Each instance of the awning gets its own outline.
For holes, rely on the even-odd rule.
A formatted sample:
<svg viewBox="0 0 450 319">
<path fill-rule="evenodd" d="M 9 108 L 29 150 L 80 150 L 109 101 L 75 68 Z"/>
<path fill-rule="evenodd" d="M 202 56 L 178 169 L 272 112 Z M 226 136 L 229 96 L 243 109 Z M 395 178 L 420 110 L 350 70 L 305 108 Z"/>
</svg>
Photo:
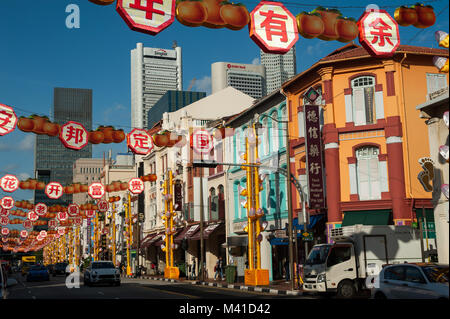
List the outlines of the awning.
<svg viewBox="0 0 450 319">
<path fill-rule="evenodd" d="M 392 210 L 367 210 L 365 211 L 350 211 L 344 212 L 344 218 L 342 223 L 342 227 L 349 226 L 357 224 L 368 225 L 388 225 L 392 224 Z"/>
<path fill-rule="evenodd" d="M 207 226 L 203 229 L 203 239 L 208 239 L 211 234 L 212 233 L 222 225 L 224 226 L 224 224 L 223 223 L 220 223 L 216 224 L 211 224 Z M 190 238 L 192 240 L 200 240 L 200 231 L 197 231 L 195 235 Z"/>
<path fill-rule="evenodd" d="M 319 220 L 320 221 L 326 215 L 322 214 L 319 214 L 317 215 L 310 215 L 309 224 L 308 222 L 307 229 L 309 230 L 313 229 Z M 304 230 L 304 225 L 302 224 L 298 224 L 298 218 L 294 218 L 293 221 L 293 223 L 294 227 L 300 230 Z"/>
<path fill-rule="evenodd" d="M 154 246 L 162 246 L 160 245 L 165 244 L 166 238 L 164 237 L 164 233 L 162 233 L 160 239 L 153 243 Z M 174 235 L 175 237 L 176 235 L 179 231 L 180 230 L 178 230 L 177 230 Z"/>
<path fill-rule="evenodd" d="M 200 225 L 198 224 L 194 225 L 193 224 L 185 234 L 184 237 L 186 239 L 191 239 L 191 238 L 194 234 L 200 230 Z"/>
<path fill-rule="evenodd" d="M 288 238 L 275 238 L 277 237 L 270 239 L 269 241 L 271 245 L 289 245 L 289 241 Z"/>
<path fill-rule="evenodd" d="M 148 245 L 154 245 L 154 243 L 160 239 L 164 233 L 165 232 L 161 232 L 159 233 L 151 239 L 148 241 Z"/>
<path fill-rule="evenodd" d="M 227 242 L 226 242 L 228 247 L 232 247 L 247 246 L 248 244 L 248 236 L 246 235 L 244 236 L 233 236 L 227 237 Z"/>
<path fill-rule="evenodd" d="M 157 235 L 157 233 L 153 233 L 148 235 L 141 241 L 140 246 L 141 250 L 143 248 L 145 248 L 149 246 L 149 241 Z"/>
</svg>

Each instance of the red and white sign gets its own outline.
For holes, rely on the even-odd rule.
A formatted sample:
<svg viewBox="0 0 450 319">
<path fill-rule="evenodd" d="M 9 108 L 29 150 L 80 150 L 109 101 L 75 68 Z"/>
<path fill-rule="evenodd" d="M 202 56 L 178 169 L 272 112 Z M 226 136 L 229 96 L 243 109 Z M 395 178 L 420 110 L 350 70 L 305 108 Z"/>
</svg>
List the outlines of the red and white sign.
<svg viewBox="0 0 450 319">
<path fill-rule="evenodd" d="M 32 221 L 28 219 L 26 220 L 24 220 L 22 224 L 24 228 L 29 229 L 31 229 L 33 225 L 32 226 Z"/>
<path fill-rule="evenodd" d="M 379 57 L 392 57 L 400 44 L 399 28 L 397 22 L 384 10 L 371 9 L 371 10 L 364 13 L 357 22 L 359 30 L 359 40 L 361 44 L 372 56 Z"/>
<path fill-rule="evenodd" d="M 24 238 L 28 237 L 28 231 L 27 230 L 23 230 L 20 232 L 20 236 L 23 238 Z"/>
<path fill-rule="evenodd" d="M 73 217 L 73 222 L 74 224 L 80 226 L 78 225 L 82 225 L 83 219 L 82 221 L 82 217 L 75 217 L 74 219 Z"/>
<path fill-rule="evenodd" d="M 8 209 L 6 209 L 2 207 L 0 207 L 0 216 L 5 216 L 5 217 L 9 216 L 10 212 L 10 210 Z"/>
<path fill-rule="evenodd" d="M 105 212 L 109 209 L 109 205 L 107 201 L 105 200 L 100 200 L 99 202 L 98 200 L 97 207 L 98 205 L 98 210 L 101 212 Z"/>
<path fill-rule="evenodd" d="M 146 155 L 150 153 L 154 147 L 153 140 L 151 136 L 145 130 L 141 129 L 134 129 L 129 133 L 127 135 L 127 144 L 128 146 L 135 154 Z"/>
<path fill-rule="evenodd" d="M 65 227 L 59 227 L 58 230 L 58 234 L 60 235 L 64 235 L 65 233 Z"/>
<path fill-rule="evenodd" d="M 43 231 L 40 231 L 39 235 L 44 238 L 47 236 L 47 232 L 45 230 L 41 230 Z"/>
<path fill-rule="evenodd" d="M 57 227 L 58 225 L 58 224 L 57 220 L 53 219 L 52 219 L 48 221 L 48 227 L 53 229 Z"/>
<path fill-rule="evenodd" d="M 15 128 L 18 120 L 16 115 L 13 109 L 10 107 L 3 104 L 0 104 L 0 136 L 3 136 L 14 131 Z"/>
<path fill-rule="evenodd" d="M 88 132 L 81 123 L 70 121 L 65 124 L 61 126 L 60 134 L 59 137 L 61 141 L 65 146 L 65 147 L 70 149 L 79 150 L 83 148 L 88 144 L 89 138 Z"/>
<path fill-rule="evenodd" d="M 44 237 L 43 238 L 40 234 L 35 238 L 39 241 L 41 241 L 45 238 Z"/>
<path fill-rule="evenodd" d="M 47 184 L 45 188 L 45 194 L 51 199 L 56 199 L 60 198 L 63 194 L 63 187 L 60 183 L 56 182 L 51 182 Z"/>
<path fill-rule="evenodd" d="M 46 204 L 42 203 L 37 203 L 35 206 L 34 211 L 40 216 L 45 216 L 43 215 L 47 214 L 48 208 Z"/>
<path fill-rule="evenodd" d="M 66 212 L 58 212 L 57 215 L 57 219 L 60 221 L 66 221 L 68 218 L 68 213 Z"/>
<path fill-rule="evenodd" d="M 86 210 L 85 213 L 87 218 L 93 218 L 95 215 L 95 210 Z"/>
<path fill-rule="evenodd" d="M 3 176 L 0 181 L 0 187 L 6 192 L 13 192 L 18 189 L 19 185 L 19 181 L 16 176 L 8 174 L 4 176 Z"/>
<path fill-rule="evenodd" d="M 34 221 L 38 220 L 39 217 L 37 213 L 33 211 L 29 211 L 27 215 L 27 217 L 30 221 L 34 222 Z"/>
<path fill-rule="evenodd" d="M 88 189 L 88 193 L 92 199 L 99 199 L 103 197 L 105 194 L 105 189 L 102 183 L 93 183 L 89 185 Z"/>
<path fill-rule="evenodd" d="M 4 236 L 8 236 L 10 232 L 8 228 L 2 228 L 1 230 L 1 234 Z"/>
<path fill-rule="evenodd" d="M 0 224 L 4 226 L 8 225 L 9 223 L 9 218 L 5 216 L 1 216 L 0 219 Z"/>
<path fill-rule="evenodd" d="M 78 205 L 76 204 L 72 204 L 68 205 L 67 211 L 70 217 L 75 217 L 79 215 L 80 211 L 80 209 Z"/>
<path fill-rule="evenodd" d="M 151 35 L 155 35 L 171 25 L 174 21 L 176 4 L 176 0 L 145 0 L 145 4 L 143 0 L 118 0 L 117 3 L 116 9 L 119 14 L 131 29 L 135 31 L 146 33 Z"/>
<path fill-rule="evenodd" d="M 250 21 L 249 25 L 250 37 L 264 52 L 269 53 L 284 54 L 288 52 L 297 41 L 299 37 L 297 24 L 295 16 L 287 10 L 283 4 L 278 2 L 261 1 L 250 14 Z"/>
<path fill-rule="evenodd" d="M 204 129 L 197 129 L 191 136 L 191 146 L 196 153 L 205 154 L 209 154 L 213 147 L 213 142 L 211 134 L 206 130 Z"/>
<path fill-rule="evenodd" d="M 129 191 L 134 194 L 141 194 L 144 189 L 144 183 L 141 179 L 137 178 L 132 178 L 129 182 Z"/>
<path fill-rule="evenodd" d="M 14 207 L 15 203 L 14 199 L 13 198 L 9 196 L 4 196 L 0 201 L 0 206 L 4 208 L 6 210 L 12 209 Z"/>
</svg>

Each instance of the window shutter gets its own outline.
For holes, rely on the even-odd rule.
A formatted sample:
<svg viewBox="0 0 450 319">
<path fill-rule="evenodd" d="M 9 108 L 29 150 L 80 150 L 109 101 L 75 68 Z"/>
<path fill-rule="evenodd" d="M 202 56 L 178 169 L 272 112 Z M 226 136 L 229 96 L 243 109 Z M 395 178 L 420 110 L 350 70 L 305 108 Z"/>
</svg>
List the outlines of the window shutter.
<svg viewBox="0 0 450 319">
<path fill-rule="evenodd" d="M 370 199 L 370 195 L 369 194 L 370 190 L 369 179 L 369 167 L 368 160 L 366 159 L 359 159 L 357 163 L 358 186 L 358 188 L 359 200 L 366 200 Z"/>
<path fill-rule="evenodd" d="M 353 95 L 354 117 L 354 121 L 355 125 L 362 125 L 366 124 L 365 107 L 365 105 L 364 88 L 354 88 L 353 91 Z"/>
<path fill-rule="evenodd" d="M 430 94 L 439 90 L 440 89 L 445 88 L 447 85 L 446 75 L 444 74 L 434 74 L 430 73 L 428 74 L 427 75 L 427 93 Z"/>
<path fill-rule="evenodd" d="M 365 114 L 366 120 L 365 122 L 368 124 L 374 122 L 374 87 L 372 86 L 370 87 L 365 87 L 364 90 Z"/>
<path fill-rule="evenodd" d="M 371 187 L 370 199 L 381 199 L 380 182 L 378 157 L 373 157 L 368 160 L 369 162 L 370 189 Z"/>
</svg>

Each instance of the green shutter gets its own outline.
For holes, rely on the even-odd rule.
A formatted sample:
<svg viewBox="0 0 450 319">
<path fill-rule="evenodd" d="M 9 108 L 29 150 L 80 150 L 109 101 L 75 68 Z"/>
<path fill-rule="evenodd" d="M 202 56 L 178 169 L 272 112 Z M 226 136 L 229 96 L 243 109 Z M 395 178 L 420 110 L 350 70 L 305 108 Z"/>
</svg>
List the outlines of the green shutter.
<svg viewBox="0 0 450 319">
<path fill-rule="evenodd" d="M 344 218 L 342 223 L 342 227 L 349 226 L 357 224 L 370 225 L 387 225 L 391 224 L 392 217 L 391 216 L 391 210 L 370 210 L 366 211 L 352 211 L 344 212 Z"/>
</svg>

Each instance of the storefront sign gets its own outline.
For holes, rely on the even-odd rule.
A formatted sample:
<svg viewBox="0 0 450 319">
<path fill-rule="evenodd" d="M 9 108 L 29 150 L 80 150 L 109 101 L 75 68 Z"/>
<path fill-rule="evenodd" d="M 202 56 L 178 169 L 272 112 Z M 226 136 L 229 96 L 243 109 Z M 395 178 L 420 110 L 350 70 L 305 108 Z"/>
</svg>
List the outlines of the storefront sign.
<svg viewBox="0 0 450 319">
<path fill-rule="evenodd" d="M 182 211 L 183 207 L 183 199 L 182 188 L 182 184 L 180 183 L 175 183 L 174 188 L 174 210 L 177 211 Z"/>
<path fill-rule="evenodd" d="M 322 155 L 321 136 L 319 116 L 319 105 L 305 105 L 304 111 L 305 113 L 306 145 L 307 154 L 306 159 L 307 174 L 308 178 L 309 204 L 309 209 L 319 209 L 325 207 L 325 197 L 324 192 Z"/>
</svg>

